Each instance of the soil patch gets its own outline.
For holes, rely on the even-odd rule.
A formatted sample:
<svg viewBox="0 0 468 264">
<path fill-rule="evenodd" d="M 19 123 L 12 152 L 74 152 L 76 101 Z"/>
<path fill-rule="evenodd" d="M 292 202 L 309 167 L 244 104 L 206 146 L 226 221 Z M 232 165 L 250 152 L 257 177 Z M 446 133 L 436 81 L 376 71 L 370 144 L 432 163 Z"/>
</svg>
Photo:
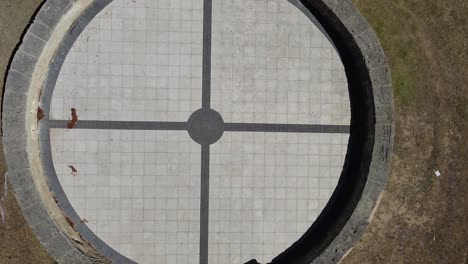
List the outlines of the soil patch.
<svg viewBox="0 0 468 264">
<path fill-rule="evenodd" d="M 396 109 L 396 131 L 393 171 L 381 203 L 371 224 L 360 242 L 345 260 L 345 264 L 384 263 L 466 263 L 468 251 L 468 168 L 466 161 L 468 154 L 468 97 L 468 68 L 467 59 L 468 49 L 465 38 L 468 34 L 468 2 L 461 0 L 430 0 L 426 1 L 406 0 L 353 0 L 377 32 L 388 58 L 393 78 Z M 443 174 L 439 177 L 435 176 L 436 169 Z"/>
</svg>

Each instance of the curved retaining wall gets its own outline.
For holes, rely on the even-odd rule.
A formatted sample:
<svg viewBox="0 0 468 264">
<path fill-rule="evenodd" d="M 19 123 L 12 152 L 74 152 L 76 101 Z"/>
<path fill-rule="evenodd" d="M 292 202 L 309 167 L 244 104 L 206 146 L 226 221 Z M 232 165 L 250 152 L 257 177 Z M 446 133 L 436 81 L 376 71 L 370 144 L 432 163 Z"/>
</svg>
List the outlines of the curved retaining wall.
<svg viewBox="0 0 468 264">
<path fill-rule="evenodd" d="M 66 195 L 51 190 L 47 170 L 43 165 L 43 158 L 50 156 L 49 150 L 41 148 L 40 130 L 46 130 L 47 124 L 38 120 L 38 109 L 43 105 L 47 112 L 50 95 L 43 95 L 44 87 L 54 85 L 64 59 L 77 37 L 86 26 L 111 0 L 48 0 L 42 6 L 27 30 L 10 66 L 5 89 L 3 108 L 3 135 L 4 149 L 10 178 L 16 197 L 26 219 L 36 235 L 49 253 L 60 263 L 133 263 L 109 247 L 92 233 L 78 218 L 70 204 L 57 204 L 55 195 Z M 373 30 L 349 0 L 301 0 L 321 24 L 333 41 L 343 61 L 348 79 L 352 114 L 350 143 L 342 175 L 337 188 L 327 206 L 317 220 L 298 242 L 274 259 L 271 263 L 337 263 L 348 253 L 359 239 L 370 221 L 384 189 L 390 170 L 394 131 L 393 114 L 393 99 L 390 73 L 383 51 Z"/>
</svg>

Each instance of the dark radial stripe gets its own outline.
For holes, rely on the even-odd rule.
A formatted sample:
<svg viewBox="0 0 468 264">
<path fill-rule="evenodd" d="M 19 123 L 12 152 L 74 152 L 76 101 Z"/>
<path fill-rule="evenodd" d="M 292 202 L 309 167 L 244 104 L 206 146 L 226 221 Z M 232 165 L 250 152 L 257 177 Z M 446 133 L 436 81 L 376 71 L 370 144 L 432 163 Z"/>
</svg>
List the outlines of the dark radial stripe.
<svg viewBox="0 0 468 264">
<path fill-rule="evenodd" d="M 224 123 L 224 131 L 239 132 L 279 132 L 302 133 L 350 133 L 350 126 L 344 125 L 327 125 L 309 124 L 311 125 L 303 124 L 277 124 L 255 123 Z"/>
<path fill-rule="evenodd" d="M 202 107 L 210 107 L 211 95 L 211 58 L 212 26 L 212 0 L 204 0 L 203 29 L 203 56 L 202 79 Z"/>
<path fill-rule="evenodd" d="M 137 121 L 110 121 L 90 120 L 86 120 L 80 121 L 80 119 L 72 129 L 105 129 L 128 130 L 186 130 L 187 128 L 186 122 L 159 122 Z M 68 128 L 69 120 L 49 120 L 49 128 Z"/>
<path fill-rule="evenodd" d="M 200 211 L 200 247 L 199 264 L 208 264 L 208 254 L 209 216 L 209 174 L 210 152 L 210 145 L 202 145 L 201 150 L 201 188 Z"/>
</svg>

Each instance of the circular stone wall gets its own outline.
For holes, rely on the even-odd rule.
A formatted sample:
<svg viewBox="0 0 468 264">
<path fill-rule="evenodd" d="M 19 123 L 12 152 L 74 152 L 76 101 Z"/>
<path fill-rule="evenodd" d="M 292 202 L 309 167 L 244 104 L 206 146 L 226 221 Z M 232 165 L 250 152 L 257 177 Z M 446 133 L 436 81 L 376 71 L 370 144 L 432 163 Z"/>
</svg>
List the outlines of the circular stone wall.
<svg viewBox="0 0 468 264">
<path fill-rule="evenodd" d="M 42 244 L 59 263 L 235 263 L 338 263 L 364 232 L 382 193 L 388 176 L 393 140 L 393 113 L 391 81 L 384 54 L 372 29 L 349 1 L 194 1 L 185 6 L 178 1 L 61 1 L 47 0 L 26 32 L 11 64 L 6 83 L 3 119 L 4 145 L 10 178 L 23 213 Z"/>
</svg>

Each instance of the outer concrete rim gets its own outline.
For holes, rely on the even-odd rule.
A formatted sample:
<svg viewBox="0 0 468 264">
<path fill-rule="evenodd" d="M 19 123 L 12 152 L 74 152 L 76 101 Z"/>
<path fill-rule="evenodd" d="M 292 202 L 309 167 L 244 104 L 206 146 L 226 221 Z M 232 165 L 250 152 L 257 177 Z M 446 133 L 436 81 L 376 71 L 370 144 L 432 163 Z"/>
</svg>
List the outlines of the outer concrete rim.
<svg viewBox="0 0 468 264">
<path fill-rule="evenodd" d="M 38 100 L 41 96 L 43 86 L 33 90 L 39 80 L 44 86 L 55 68 L 62 66 L 56 64 L 65 58 L 66 52 L 60 51 L 63 42 L 70 41 L 74 42 L 73 36 L 78 35 L 97 13 L 108 4 L 109 0 L 48 0 L 40 8 L 23 36 L 22 42 L 16 52 L 10 65 L 5 90 L 5 98 L 3 106 L 3 135 L 4 149 L 11 183 L 17 199 L 24 216 L 41 243 L 52 257 L 59 263 L 110 263 L 110 260 L 120 263 L 134 263 L 122 256 L 113 254 L 112 250 L 100 250 L 101 239 L 96 239 L 91 243 L 83 238 L 81 230 L 86 229 L 76 219 L 72 220 L 61 211 L 54 195 L 45 181 L 46 177 L 43 173 L 42 164 L 36 161 L 48 155 L 40 152 L 38 146 L 38 125 L 37 114 L 39 107 Z M 56 49 L 47 50 L 48 43 L 53 42 L 58 33 L 60 38 Z M 69 21 L 68 28 L 60 29 L 61 23 L 65 20 Z M 64 31 L 63 35 L 59 34 Z"/>
<path fill-rule="evenodd" d="M 56 206 L 50 189 L 41 185 L 37 178 L 44 177 L 41 166 L 33 161 L 38 158 L 30 149 L 37 146 L 36 123 L 30 121 L 37 117 L 38 105 L 37 98 L 39 94 L 32 89 L 33 81 L 41 67 L 39 63 L 45 47 L 64 16 L 75 6 L 81 2 L 97 3 L 101 5 L 109 0 L 48 0 L 41 8 L 23 38 L 23 42 L 17 51 L 11 64 L 5 88 L 4 113 L 3 117 L 4 149 L 11 182 L 20 206 L 29 224 L 50 255 L 60 263 L 108 263 L 105 255 L 110 256 L 108 252 L 98 252 L 77 236 L 69 232 L 69 227 L 63 224 L 66 220 L 63 214 L 56 215 Z M 304 5 L 313 8 L 321 7 L 330 11 L 337 23 L 341 23 L 353 39 L 360 51 L 369 77 L 375 114 L 374 119 L 374 127 L 372 155 L 364 188 L 354 210 L 339 233 L 317 257 L 306 263 L 335 263 L 340 261 L 360 238 L 371 219 L 384 189 L 389 174 L 393 143 L 394 126 L 393 115 L 393 95 L 389 68 L 377 37 L 366 21 L 354 7 L 350 0 L 302 0 Z M 77 26 L 84 28 L 93 17 Z M 113 259 L 118 263 L 123 263 L 126 259 Z M 67 56 L 59 51 L 53 56 Z M 76 24 L 85 13 L 84 12 L 75 20 Z M 50 61 L 48 66 L 51 70 L 55 65 Z M 46 83 L 46 77 L 41 80 Z"/>
<path fill-rule="evenodd" d="M 303 5 L 312 13 L 327 32 L 340 55 L 343 62 L 348 80 L 352 115 L 350 141 L 348 147 L 348 152 L 338 186 L 324 210 L 311 227 L 297 242 L 273 260 L 271 264 L 339 263 L 352 249 L 364 232 L 372 218 L 382 196 L 390 171 L 391 159 L 393 151 L 394 125 L 393 115 L 394 111 L 392 86 L 390 72 L 384 52 L 376 35 L 366 20 L 354 6 L 351 0 L 300 0 Z M 352 184 L 357 190 L 350 191 L 346 184 Z M 342 212 L 336 210 L 336 204 L 342 205 Z M 357 143 L 363 143 L 362 148 L 360 152 Z M 359 153 L 364 157 L 356 157 L 355 153 Z M 341 191 L 347 191 L 347 194 L 341 195 Z"/>
<path fill-rule="evenodd" d="M 349 253 L 363 234 L 374 215 L 383 194 L 390 172 L 391 160 L 393 152 L 394 134 L 395 129 L 394 116 L 393 92 L 390 71 L 384 52 L 376 35 L 372 28 L 350 0 L 322 0 L 320 4 L 313 0 L 301 0 L 311 11 L 324 10 L 329 12 L 323 15 L 331 17 L 327 23 L 336 23 L 351 35 L 349 41 L 353 41 L 359 51 L 359 56 L 368 75 L 369 84 L 373 99 L 374 112 L 373 121 L 374 131 L 373 138 L 372 155 L 370 161 L 367 178 L 361 195 L 352 214 L 338 234 L 322 253 L 310 263 L 339 263 Z M 317 19 L 323 23 L 324 17 Z"/>
</svg>

